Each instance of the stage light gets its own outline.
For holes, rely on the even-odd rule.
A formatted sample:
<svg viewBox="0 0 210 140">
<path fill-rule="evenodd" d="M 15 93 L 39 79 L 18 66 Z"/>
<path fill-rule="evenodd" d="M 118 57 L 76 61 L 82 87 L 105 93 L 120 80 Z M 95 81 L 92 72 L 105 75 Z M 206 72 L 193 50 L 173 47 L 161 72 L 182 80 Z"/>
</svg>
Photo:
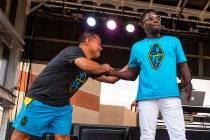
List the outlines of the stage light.
<svg viewBox="0 0 210 140">
<path fill-rule="evenodd" d="M 96 25 L 96 21 L 95 18 L 91 17 L 88 17 L 86 21 L 89 26 L 94 27 Z"/>
<path fill-rule="evenodd" d="M 116 29 L 116 22 L 114 20 L 111 20 L 107 21 L 106 25 L 108 29 L 112 30 Z"/>
<path fill-rule="evenodd" d="M 126 31 L 130 33 L 134 32 L 135 30 L 135 26 L 132 24 L 127 24 L 126 27 Z"/>
</svg>

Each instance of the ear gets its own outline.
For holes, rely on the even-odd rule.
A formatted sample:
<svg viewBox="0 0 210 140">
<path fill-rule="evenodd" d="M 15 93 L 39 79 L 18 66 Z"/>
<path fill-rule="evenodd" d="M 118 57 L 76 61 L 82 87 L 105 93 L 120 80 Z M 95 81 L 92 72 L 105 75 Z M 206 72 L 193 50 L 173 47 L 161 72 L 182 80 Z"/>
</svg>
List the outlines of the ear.
<svg viewBox="0 0 210 140">
<path fill-rule="evenodd" d="M 84 42 L 87 44 L 89 43 L 89 38 L 86 38 Z"/>
</svg>

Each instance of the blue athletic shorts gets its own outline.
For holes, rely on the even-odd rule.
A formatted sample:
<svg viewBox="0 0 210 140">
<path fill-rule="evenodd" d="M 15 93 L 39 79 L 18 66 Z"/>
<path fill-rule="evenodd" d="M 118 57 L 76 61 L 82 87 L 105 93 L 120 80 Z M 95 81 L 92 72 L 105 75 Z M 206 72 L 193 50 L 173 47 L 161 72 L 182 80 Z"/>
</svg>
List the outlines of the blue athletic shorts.
<svg viewBox="0 0 210 140">
<path fill-rule="evenodd" d="M 42 134 L 50 133 L 68 135 L 70 135 L 70 133 L 72 125 L 72 113 L 73 109 L 72 105 L 68 105 L 61 107 L 56 107 L 47 105 L 39 101 L 26 97 L 24 101 L 21 109 L 18 115 L 14 121 L 13 123 L 13 127 L 18 130 L 25 133 L 36 136 L 41 137 L 44 135 Z"/>
</svg>

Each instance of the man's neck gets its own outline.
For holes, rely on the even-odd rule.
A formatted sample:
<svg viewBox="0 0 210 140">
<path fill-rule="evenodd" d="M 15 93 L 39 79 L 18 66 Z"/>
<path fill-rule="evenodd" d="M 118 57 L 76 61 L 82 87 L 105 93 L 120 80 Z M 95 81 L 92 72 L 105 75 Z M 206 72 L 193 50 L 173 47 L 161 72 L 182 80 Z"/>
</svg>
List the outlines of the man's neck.
<svg viewBox="0 0 210 140">
<path fill-rule="evenodd" d="M 161 37 L 160 33 L 158 34 L 153 35 L 151 34 L 147 34 L 147 37 L 150 38 L 157 38 Z"/>
<path fill-rule="evenodd" d="M 82 42 L 79 46 L 82 50 L 86 57 L 86 58 L 91 59 L 93 58 L 91 56 L 88 49 L 88 46 L 83 43 Z"/>
</svg>

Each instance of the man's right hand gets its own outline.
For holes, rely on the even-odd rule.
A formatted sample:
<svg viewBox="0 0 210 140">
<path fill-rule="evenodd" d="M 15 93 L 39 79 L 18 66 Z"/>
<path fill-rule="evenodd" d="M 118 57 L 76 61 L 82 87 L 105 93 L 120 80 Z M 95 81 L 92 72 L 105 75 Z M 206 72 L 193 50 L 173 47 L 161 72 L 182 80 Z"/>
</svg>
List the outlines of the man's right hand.
<svg viewBox="0 0 210 140">
<path fill-rule="evenodd" d="M 103 67 L 106 71 L 107 73 L 111 68 L 112 67 L 108 64 L 106 63 L 101 65 L 103 66 Z"/>
<path fill-rule="evenodd" d="M 105 63 L 106 64 L 102 64 L 102 65 L 106 71 L 105 74 L 107 76 L 112 76 L 112 71 L 114 71 L 114 67 L 113 69 L 109 64 Z"/>
</svg>

